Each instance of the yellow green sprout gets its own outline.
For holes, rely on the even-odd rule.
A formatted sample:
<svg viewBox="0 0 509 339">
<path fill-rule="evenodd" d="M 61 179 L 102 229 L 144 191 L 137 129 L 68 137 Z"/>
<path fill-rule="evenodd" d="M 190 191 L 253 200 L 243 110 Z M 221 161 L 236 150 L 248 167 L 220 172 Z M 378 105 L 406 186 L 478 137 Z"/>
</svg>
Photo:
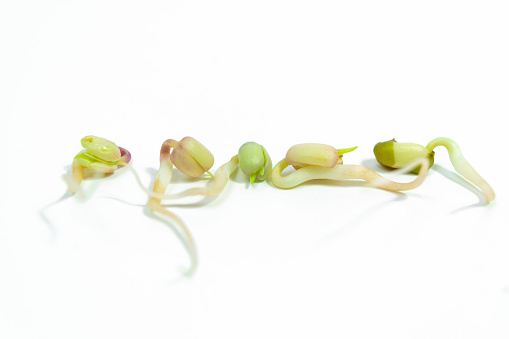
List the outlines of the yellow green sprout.
<svg viewBox="0 0 509 339">
<path fill-rule="evenodd" d="M 193 177 L 198 177 L 207 172 L 212 176 L 209 171 L 215 161 L 211 152 L 195 139 L 187 136 L 179 142 L 171 139 L 164 142 L 161 148 L 160 159 L 160 167 L 155 180 L 152 192 L 148 192 L 150 198 L 148 204 L 149 209 L 153 212 L 168 217 L 180 226 L 180 233 L 190 255 L 191 265 L 186 274 L 191 274 L 196 270 L 198 259 L 196 246 L 190 232 L 181 220 L 174 214 L 170 212 L 161 205 L 162 199 L 170 199 L 198 195 L 210 197 L 219 195 L 224 189 L 231 175 L 240 167 L 250 178 L 251 184 L 255 179 L 265 180 L 271 172 L 272 162 L 264 147 L 253 142 L 246 143 L 239 149 L 239 153 L 235 155 L 226 163 L 219 167 L 213 177 L 213 184 L 209 187 L 202 187 L 192 188 L 173 195 L 164 194 L 171 180 L 173 164 L 183 173 Z"/>
<path fill-rule="evenodd" d="M 399 143 L 394 139 L 384 142 L 380 142 L 376 144 L 373 151 L 378 162 L 383 165 L 390 168 L 396 169 L 404 167 L 418 159 L 423 158 L 427 158 L 429 162 L 429 167 L 431 168 L 434 162 L 434 151 L 428 152 L 425 146 L 413 143 Z M 417 174 L 420 169 L 418 165 L 411 173 Z"/>
<path fill-rule="evenodd" d="M 439 146 L 444 146 L 448 151 L 450 160 L 453 166 L 459 174 L 479 188 L 485 198 L 487 203 L 493 201 L 495 197 L 495 193 L 491 187 L 474 169 L 464 157 L 458 145 L 452 139 L 444 137 L 441 137 L 431 140 L 426 147 L 418 144 L 408 143 L 397 143 L 394 139 L 389 141 L 378 143 L 374 148 L 374 153 L 378 162 L 385 166 L 393 168 L 398 168 L 406 165 L 414 159 L 425 157 L 429 160 L 429 167 L 433 166 L 434 158 L 434 149 Z"/>
<path fill-rule="evenodd" d="M 154 215 L 170 220 L 190 256 L 190 265 L 186 273 L 193 274 L 198 266 L 198 256 L 196 244 L 189 230 L 179 217 L 162 206 L 162 200 L 197 195 L 211 197 L 219 195 L 225 188 L 231 175 L 239 168 L 248 177 L 247 182 L 264 181 L 271 175 L 272 182 L 276 187 L 284 189 L 292 188 L 308 181 L 317 179 L 340 180 L 360 179 L 382 189 L 393 191 L 402 191 L 416 188 L 423 182 L 429 169 L 434 163 L 434 149 L 439 146 L 443 146 L 448 150 L 451 163 L 460 174 L 479 188 L 488 202 L 495 198 L 495 194 L 490 186 L 473 168 L 464 158 L 457 144 L 449 138 L 435 138 L 426 147 L 412 143 L 398 143 L 394 139 L 376 144 L 373 150 L 379 163 L 390 168 L 396 168 L 403 172 L 412 171 L 418 175 L 413 181 L 406 183 L 395 182 L 387 179 L 365 166 L 344 164 L 343 155 L 353 151 L 358 147 L 338 149 L 326 144 L 312 143 L 298 144 L 291 147 L 287 152 L 285 157 L 272 168 L 272 161 L 266 149 L 256 142 L 245 142 L 230 160 L 218 168 L 213 176 L 210 171 L 214 163 L 214 157 L 210 151 L 196 139 L 188 136 L 178 141 L 169 138 L 162 144 L 160 152 L 160 164 L 152 190 L 147 189 L 141 182 L 138 175 L 130 165 L 131 154 L 125 149 L 106 139 L 94 136 L 86 136 L 80 141 L 84 149 L 74 157 L 72 165 L 72 177 L 68 182 L 71 194 L 77 192 L 87 172 L 105 174 L 112 173 L 120 167 L 125 166 L 132 170 L 138 183 L 149 196 L 147 206 Z M 213 183 L 205 187 L 195 187 L 173 195 L 165 194 L 173 176 L 173 165 L 185 175 L 197 178 L 207 173 Z M 293 166 L 295 171 L 283 176 L 283 171 L 289 166 Z"/>
<path fill-rule="evenodd" d="M 239 163 L 241 171 L 250 178 L 251 185 L 256 180 L 262 181 L 266 180 L 272 169 L 272 161 L 266 149 L 261 145 L 254 142 L 247 142 L 241 146 L 238 153 Z"/>
<path fill-rule="evenodd" d="M 189 268 L 185 273 L 191 275 L 196 269 L 198 261 L 197 249 L 193 238 L 190 232 L 182 220 L 176 215 L 164 208 L 161 204 L 161 200 L 165 195 L 166 190 L 170 184 L 173 172 L 173 165 L 178 168 L 181 172 L 192 177 L 199 177 L 205 173 L 209 173 L 209 169 L 213 166 L 214 158 L 212 154 L 205 146 L 195 139 L 191 137 L 185 137 L 179 142 L 172 139 L 168 139 L 162 144 L 160 154 L 160 167 L 156 176 L 153 188 L 153 192 L 147 204 L 149 209 L 156 215 L 167 217 L 179 226 L 177 230 L 179 236 L 183 242 L 190 256 L 191 263 Z"/>
<path fill-rule="evenodd" d="M 397 183 L 384 178 L 372 170 L 366 167 L 358 165 L 343 165 L 342 155 L 356 149 L 357 147 L 342 149 L 337 149 L 328 145 L 312 143 L 314 144 L 299 144 L 294 146 L 289 149 L 284 159 L 277 163 L 272 172 L 272 181 L 275 186 L 281 188 L 291 188 L 297 186 L 306 181 L 317 179 L 342 180 L 353 179 L 361 179 L 366 181 L 377 187 L 387 190 L 396 191 L 410 190 L 420 185 L 424 179 L 428 166 L 428 162 L 424 159 L 417 159 L 404 169 L 409 170 L 413 168 L 418 164 L 422 166 L 417 177 L 414 181 L 407 183 Z M 293 165 L 297 170 L 283 177 L 282 173 L 288 165 Z"/>
<path fill-rule="evenodd" d="M 100 137 L 90 135 L 81 139 L 81 145 L 85 148 L 75 156 L 72 165 L 72 178 L 68 181 L 69 191 L 73 194 L 77 192 L 84 178 L 87 170 L 88 171 L 105 174 L 112 173 L 120 167 L 127 165 L 131 159 L 131 155 L 125 148 L 119 147 L 111 141 Z"/>
</svg>

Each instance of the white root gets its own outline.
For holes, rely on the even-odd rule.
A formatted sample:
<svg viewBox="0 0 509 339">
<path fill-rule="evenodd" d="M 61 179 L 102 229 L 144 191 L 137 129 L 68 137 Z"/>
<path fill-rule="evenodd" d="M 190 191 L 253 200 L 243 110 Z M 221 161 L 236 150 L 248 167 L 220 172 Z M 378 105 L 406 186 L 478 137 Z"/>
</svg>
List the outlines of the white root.
<svg viewBox="0 0 509 339">
<path fill-rule="evenodd" d="M 148 190 L 141 181 L 138 174 L 131 165 L 124 163 L 121 164 L 126 167 L 133 173 L 138 184 L 142 189 L 150 198 L 147 205 L 150 210 L 156 215 L 170 221 L 178 227 L 177 231 L 180 238 L 189 254 L 191 263 L 190 267 L 186 272 L 187 275 L 191 275 L 195 272 L 198 265 L 198 256 L 196 244 L 189 230 L 180 218 L 166 209 L 161 204 L 161 199 L 170 199 L 196 195 L 209 196 L 216 196 L 220 194 L 228 182 L 230 175 L 234 173 L 238 167 L 238 156 L 236 155 L 227 163 L 221 166 L 216 172 L 213 185 L 209 188 L 194 188 L 172 195 L 164 194 L 171 181 L 173 170 L 173 165 L 169 157 L 162 160 L 154 184 L 153 191 Z"/>
<path fill-rule="evenodd" d="M 152 212 L 155 215 L 166 221 L 170 221 L 171 226 L 179 226 L 175 229 L 177 234 L 185 247 L 189 255 L 190 259 L 190 266 L 184 273 L 187 275 L 193 275 L 197 268 L 198 264 L 198 256 L 197 247 L 195 242 L 189 230 L 183 221 L 176 215 L 161 206 L 161 200 L 155 198 L 151 198 L 148 203 L 148 207 Z"/>
<path fill-rule="evenodd" d="M 151 197 L 147 204 L 148 207 L 153 214 L 160 217 L 166 221 L 170 221 L 170 225 L 177 226 L 175 229 L 180 239 L 184 245 L 190 257 L 190 266 L 184 274 L 191 275 L 195 272 L 198 265 L 198 260 L 197 247 L 191 233 L 183 221 L 176 215 L 161 206 L 161 199 L 155 197 Z M 155 194 L 163 194 L 163 195 L 171 181 L 173 170 L 173 164 L 168 156 L 160 161 L 160 167 L 155 180 L 153 190 Z M 127 167 L 134 173 L 138 183 L 144 188 L 135 170 L 129 164 L 123 164 Z"/>
</svg>

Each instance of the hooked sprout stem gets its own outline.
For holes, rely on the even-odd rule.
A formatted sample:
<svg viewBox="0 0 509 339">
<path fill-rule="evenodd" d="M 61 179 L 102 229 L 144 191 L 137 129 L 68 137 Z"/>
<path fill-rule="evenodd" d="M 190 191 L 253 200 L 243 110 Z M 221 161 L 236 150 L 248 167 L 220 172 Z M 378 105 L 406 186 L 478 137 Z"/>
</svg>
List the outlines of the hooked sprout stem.
<svg viewBox="0 0 509 339">
<path fill-rule="evenodd" d="M 429 153 L 435 148 L 439 146 L 443 146 L 447 149 L 449 156 L 451 162 L 456 171 L 469 181 L 479 188 L 488 203 L 495 199 L 495 193 L 491 187 L 470 164 L 464 157 L 458 145 L 451 139 L 444 137 L 441 137 L 431 140 L 426 147 Z"/>
</svg>

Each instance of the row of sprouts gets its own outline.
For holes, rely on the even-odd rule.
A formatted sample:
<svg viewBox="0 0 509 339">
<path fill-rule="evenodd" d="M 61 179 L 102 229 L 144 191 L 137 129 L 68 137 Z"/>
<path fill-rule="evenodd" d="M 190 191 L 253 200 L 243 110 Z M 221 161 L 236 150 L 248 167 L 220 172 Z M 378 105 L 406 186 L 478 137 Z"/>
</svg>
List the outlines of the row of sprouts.
<svg viewBox="0 0 509 339">
<path fill-rule="evenodd" d="M 73 159 L 71 176 L 66 179 L 69 191 L 74 194 L 80 190 L 80 186 L 87 173 L 98 173 L 109 174 L 122 167 L 127 167 L 132 171 L 138 184 L 148 196 L 147 207 L 153 216 L 171 224 L 184 245 L 190 257 L 190 264 L 184 273 L 192 276 L 198 265 L 198 254 L 196 244 L 189 229 L 181 219 L 162 204 L 163 200 L 193 196 L 216 197 L 225 189 L 231 175 L 239 169 L 244 173 L 249 183 L 260 182 L 270 179 L 273 186 L 282 189 L 291 189 L 305 182 L 318 179 L 335 180 L 363 180 L 372 187 L 390 191 L 403 191 L 415 189 L 422 184 L 434 162 L 435 148 L 441 146 L 447 149 L 452 164 L 456 171 L 479 189 L 487 204 L 496 198 L 493 189 L 474 169 L 464 157 L 458 145 L 451 139 L 442 137 L 434 139 L 425 146 L 413 143 L 398 143 L 394 139 L 374 145 L 374 154 L 378 162 L 386 167 L 416 174 L 415 179 L 410 182 L 402 183 L 389 180 L 370 168 L 361 165 L 343 164 L 343 155 L 353 151 L 358 147 L 338 149 L 332 146 L 316 143 L 296 144 L 287 151 L 286 156 L 273 167 L 271 159 L 266 149 L 256 142 L 246 142 L 231 159 L 217 169 L 214 176 L 210 171 L 214 163 L 214 158 L 211 152 L 197 140 L 187 136 L 179 141 L 168 139 L 161 146 L 159 168 L 152 188 L 146 187 L 130 164 L 131 154 L 125 149 L 106 139 L 94 136 L 85 136 L 81 141 L 83 148 Z M 171 183 L 174 167 L 187 176 L 196 178 L 206 176 L 213 180 L 212 184 L 206 187 L 191 188 L 175 194 L 167 194 L 167 189 Z M 288 174 L 283 173 L 288 166 L 293 166 L 294 171 Z"/>
</svg>

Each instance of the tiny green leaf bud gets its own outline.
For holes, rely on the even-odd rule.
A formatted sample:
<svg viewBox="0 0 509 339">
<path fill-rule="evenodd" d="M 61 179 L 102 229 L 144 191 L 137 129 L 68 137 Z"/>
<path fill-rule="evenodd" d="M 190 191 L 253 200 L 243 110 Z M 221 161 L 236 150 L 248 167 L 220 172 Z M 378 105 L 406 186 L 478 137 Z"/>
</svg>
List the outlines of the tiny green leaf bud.
<svg viewBox="0 0 509 339">
<path fill-rule="evenodd" d="M 191 137 L 184 137 L 178 144 L 170 154 L 170 158 L 174 165 L 183 173 L 192 177 L 198 177 L 209 171 L 209 169 L 213 166 L 214 158 L 212 154 L 205 146 L 195 139 Z"/>
<path fill-rule="evenodd" d="M 252 183 L 257 179 L 262 181 L 266 179 L 270 173 L 272 168 L 272 163 L 270 157 L 264 147 L 254 142 L 247 142 L 241 146 L 238 153 L 240 169 L 241 169 L 243 173 L 250 177 L 250 183 Z"/>
</svg>

